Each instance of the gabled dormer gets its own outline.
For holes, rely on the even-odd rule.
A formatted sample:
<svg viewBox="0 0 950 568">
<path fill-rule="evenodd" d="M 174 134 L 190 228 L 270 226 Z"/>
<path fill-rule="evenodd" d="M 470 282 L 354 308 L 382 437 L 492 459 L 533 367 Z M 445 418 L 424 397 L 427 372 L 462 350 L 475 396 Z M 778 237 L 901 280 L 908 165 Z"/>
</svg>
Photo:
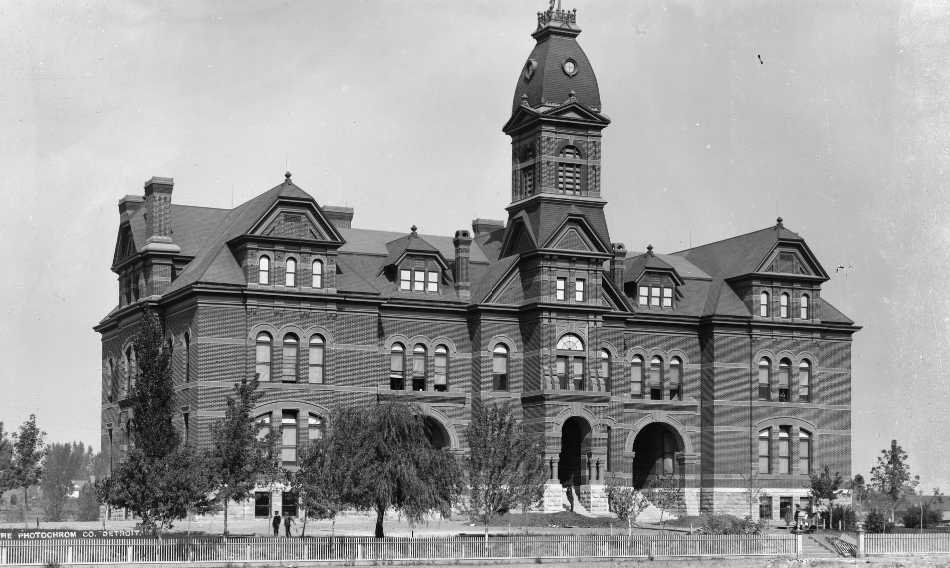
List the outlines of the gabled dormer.
<svg viewBox="0 0 950 568">
<path fill-rule="evenodd" d="M 655 255 L 652 245 L 648 245 L 646 253 L 627 260 L 624 276 L 624 290 L 627 296 L 631 298 L 638 311 L 645 310 L 672 310 L 677 308 L 677 302 L 683 297 L 680 288 L 685 283 L 674 267 Z"/>
<path fill-rule="evenodd" d="M 417 227 L 413 225 L 409 234 L 385 244 L 389 253 L 382 266 L 381 271 L 390 281 L 397 294 L 409 296 L 442 296 L 449 281 L 449 265 L 438 249 L 417 234 Z"/>
</svg>

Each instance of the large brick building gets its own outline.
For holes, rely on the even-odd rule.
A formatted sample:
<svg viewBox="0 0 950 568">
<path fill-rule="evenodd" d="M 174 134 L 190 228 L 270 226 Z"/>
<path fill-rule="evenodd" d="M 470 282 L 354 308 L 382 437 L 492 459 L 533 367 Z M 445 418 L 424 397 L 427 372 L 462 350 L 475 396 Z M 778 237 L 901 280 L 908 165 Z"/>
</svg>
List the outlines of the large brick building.
<svg viewBox="0 0 950 568">
<path fill-rule="evenodd" d="M 172 179 L 154 177 L 145 184 L 144 197 L 128 196 L 119 201 L 120 225 L 112 270 L 119 276 L 119 303 L 95 328 L 102 336 L 102 437 L 115 465 L 127 447 L 130 416 L 125 400 L 135 359 L 130 342 L 143 306 L 150 305 L 162 316 L 171 350 L 180 410 L 178 425 L 189 442 L 205 445 L 235 381 L 259 372 L 264 396 L 254 415 L 265 428 L 282 427 L 284 461 L 292 468 L 298 446 L 319 433 L 329 410 L 339 404 L 370 404 L 393 399 L 417 402 L 432 430 L 432 444 L 464 453 L 463 432 L 473 406 L 509 399 L 529 429 L 544 436 L 551 479 L 548 506 L 557 508 L 561 484 L 575 484 L 586 506 L 601 510 L 602 481 L 613 476 L 639 488 L 659 474 L 674 474 L 684 489 L 686 511 L 745 512 L 748 506 L 742 491 L 752 473 L 766 492 L 761 511 L 774 516 L 806 495 L 807 471 L 826 465 L 846 475 L 850 473 L 851 338 L 859 328 L 822 297 L 822 284 L 830 278 L 801 237 L 779 223 L 755 232 L 674 253 L 634 252 L 611 240 L 604 213 L 612 188 L 601 186 L 601 134 L 607 125 L 593 68 L 579 44 L 575 12 L 550 9 L 538 15 L 536 45 L 519 73 L 506 132 L 512 143 L 511 198 L 506 222 L 479 219 L 447 236 L 352 228 L 353 210 L 319 204 L 287 175 L 281 184 L 231 210 L 175 205 Z M 280 497 L 263 492 L 256 496 L 256 514 L 266 516 Z"/>
</svg>

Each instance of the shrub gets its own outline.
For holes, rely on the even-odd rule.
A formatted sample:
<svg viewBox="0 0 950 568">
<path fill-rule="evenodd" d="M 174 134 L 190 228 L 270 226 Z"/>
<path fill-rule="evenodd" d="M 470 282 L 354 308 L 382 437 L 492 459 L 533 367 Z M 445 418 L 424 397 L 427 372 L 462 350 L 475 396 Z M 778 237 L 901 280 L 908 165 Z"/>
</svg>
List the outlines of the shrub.
<svg viewBox="0 0 950 568">
<path fill-rule="evenodd" d="M 765 531 L 765 522 L 755 522 L 748 516 L 743 519 L 740 519 L 734 516 L 725 514 L 706 517 L 700 531 L 705 534 L 740 535 L 757 535 Z"/>
<path fill-rule="evenodd" d="M 894 525 L 889 519 L 887 515 L 881 510 L 873 507 L 868 514 L 865 521 L 865 528 L 868 533 L 888 533 L 892 531 L 894 527 Z"/>
<path fill-rule="evenodd" d="M 854 530 L 857 522 L 857 516 L 854 510 L 850 506 L 833 505 L 830 512 L 831 520 L 831 529 L 838 529 L 839 521 L 843 521 L 843 530 Z"/>
<path fill-rule="evenodd" d="M 902 514 L 901 520 L 906 528 L 920 528 L 921 520 L 921 506 L 916 506 L 910 508 Z M 932 509 L 928 506 L 923 506 L 923 527 L 928 528 L 938 524 L 942 521 L 942 516 L 940 512 Z"/>
</svg>

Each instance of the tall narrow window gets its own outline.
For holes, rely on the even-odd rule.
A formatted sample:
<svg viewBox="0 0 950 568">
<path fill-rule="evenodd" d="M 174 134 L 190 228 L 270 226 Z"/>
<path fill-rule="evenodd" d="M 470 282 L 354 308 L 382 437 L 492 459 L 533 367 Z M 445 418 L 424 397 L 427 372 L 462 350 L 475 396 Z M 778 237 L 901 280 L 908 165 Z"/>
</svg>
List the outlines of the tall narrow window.
<svg viewBox="0 0 950 568">
<path fill-rule="evenodd" d="M 425 271 L 421 270 L 414 270 L 414 282 L 413 291 L 424 291 L 425 281 Z"/>
<path fill-rule="evenodd" d="M 770 460 L 771 430 L 767 428 L 760 431 L 758 437 L 758 453 L 759 465 L 758 470 L 760 474 L 770 474 Z"/>
<path fill-rule="evenodd" d="M 284 410 L 282 413 L 281 428 L 282 450 L 281 455 L 281 460 L 284 465 L 295 465 L 297 458 L 297 412 L 292 410 Z"/>
<path fill-rule="evenodd" d="M 682 361 L 677 357 L 675 357 L 670 360 L 669 387 L 669 400 L 681 400 L 682 396 Z"/>
<path fill-rule="evenodd" d="M 660 305 L 661 287 L 655 286 L 650 286 L 650 303 L 651 307 L 659 307 Z"/>
<path fill-rule="evenodd" d="M 781 426 L 779 433 L 779 440 L 778 455 L 779 459 L 778 466 L 778 473 L 783 474 L 790 474 L 790 428 L 787 426 Z"/>
<path fill-rule="evenodd" d="M 312 288 L 323 288 L 323 262 L 320 260 L 314 260 L 312 264 Z"/>
<path fill-rule="evenodd" d="M 400 290 L 407 291 L 411 290 L 411 270 L 400 270 Z"/>
<path fill-rule="evenodd" d="M 264 285 L 269 284 L 270 265 L 270 261 L 269 257 L 265 256 L 261 256 L 259 259 L 259 283 Z"/>
<path fill-rule="evenodd" d="M 323 418 L 315 414 L 310 413 L 308 417 L 308 440 L 312 441 L 321 439 L 324 437 L 325 429 L 325 423 Z"/>
<path fill-rule="evenodd" d="M 673 287 L 663 287 L 663 307 L 672 307 L 673 293 Z"/>
<path fill-rule="evenodd" d="M 106 392 L 107 402 L 110 403 L 114 402 L 114 361 L 110 358 L 106 363 L 104 370 L 104 391 Z"/>
<path fill-rule="evenodd" d="M 809 319 L 809 297 L 807 294 L 803 294 L 800 298 L 800 319 Z"/>
<path fill-rule="evenodd" d="M 427 351 L 424 345 L 418 343 L 413 350 L 413 367 L 412 390 L 417 391 L 424 391 L 426 386 Z"/>
<path fill-rule="evenodd" d="M 528 196 L 532 194 L 534 190 L 534 168 L 533 164 L 526 167 L 522 168 L 522 196 Z"/>
<path fill-rule="evenodd" d="M 586 283 L 584 279 L 577 279 L 575 282 L 575 302 L 583 302 L 585 299 L 585 285 Z"/>
<path fill-rule="evenodd" d="M 184 429 L 183 438 L 186 443 L 190 440 L 190 426 L 189 413 L 185 412 L 186 413 L 182 413 L 183 425 Z"/>
<path fill-rule="evenodd" d="M 581 185 L 581 164 L 577 163 L 558 162 L 557 167 L 557 188 L 559 193 L 571 195 L 580 195 L 583 193 Z M 581 157 L 577 148 L 573 146 L 565 146 L 558 156 L 562 158 L 577 159 Z"/>
<path fill-rule="evenodd" d="M 653 400 L 663 400 L 662 383 L 662 359 L 656 356 L 651 359 L 650 370 L 650 398 Z"/>
<path fill-rule="evenodd" d="M 556 300 L 561 301 L 565 300 L 566 296 L 566 278 L 556 278 Z"/>
<path fill-rule="evenodd" d="M 643 398 L 644 368 L 644 361 L 640 356 L 636 355 L 632 358 L 631 365 L 631 394 L 632 398 Z"/>
<path fill-rule="evenodd" d="M 600 372 L 604 385 L 605 391 L 611 391 L 611 360 L 610 353 L 604 348 L 601 352 L 601 363 Z"/>
<path fill-rule="evenodd" d="M 806 475 L 811 472 L 811 434 L 805 430 L 799 430 L 799 474 Z"/>
<path fill-rule="evenodd" d="M 434 390 L 442 392 L 447 391 L 448 387 L 448 349 L 443 345 L 438 345 L 435 350 L 435 357 L 434 361 L 435 365 L 434 374 Z"/>
<path fill-rule="evenodd" d="M 394 343 L 391 348 L 390 361 L 390 386 L 391 390 L 404 390 L 405 386 L 405 350 L 402 344 L 398 343 Z"/>
<path fill-rule="evenodd" d="M 190 382 L 191 375 L 190 370 L 190 334 L 186 332 L 183 338 L 183 354 L 185 370 L 185 381 L 186 383 Z"/>
<path fill-rule="evenodd" d="M 800 364 L 799 371 L 798 402 L 811 402 L 811 367 L 809 361 L 804 360 Z"/>
<path fill-rule="evenodd" d="M 258 376 L 259 382 L 267 382 L 271 380 L 271 361 L 272 337 L 267 332 L 262 332 L 257 335 L 256 342 L 255 365 L 255 370 Z"/>
<path fill-rule="evenodd" d="M 769 317 L 769 294 L 763 290 L 760 295 L 760 317 Z"/>
<path fill-rule="evenodd" d="M 296 286 L 296 270 L 297 264 L 296 260 L 292 258 L 288 258 L 285 264 L 285 282 L 286 286 L 291 287 Z"/>
<path fill-rule="evenodd" d="M 282 355 L 282 375 L 281 380 L 284 382 L 297 382 L 297 367 L 298 345 L 298 340 L 296 336 L 292 334 L 288 334 L 283 338 Z"/>
<path fill-rule="evenodd" d="M 493 350 L 493 390 L 500 391 L 507 391 L 509 387 L 508 381 L 509 369 L 509 350 L 504 344 L 498 344 Z"/>
<path fill-rule="evenodd" d="M 586 390 L 585 380 L 585 359 L 582 357 L 572 357 L 572 377 L 573 389 L 580 391 Z"/>
<path fill-rule="evenodd" d="M 324 383 L 325 349 L 325 343 L 323 338 L 319 335 L 313 335 L 309 342 L 309 363 L 308 382 L 312 384 L 320 384 Z"/>
<path fill-rule="evenodd" d="M 271 434 L 271 416 L 269 413 L 257 416 L 254 420 L 258 439 L 264 439 Z"/>
<path fill-rule="evenodd" d="M 788 402 L 790 394 L 790 363 L 788 359 L 781 359 L 779 367 L 778 387 L 779 393 L 779 402 Z"/>
<path fill-rule="evenodd" d="M 759 363 L 758 384 L 758 399 L 762 401 L 770 401 L 770 370 L 771 372 L 770 361 L 766 358 L 762 358 Z"/>
<path fill-rule="evenodd" d="M 557 356 L 555 361 L 556 365 L 556 374 L 558 378 L 558 382 L 560 390 L 565 390 L 569 389 L 569 378 L 568 373 L 569 357 L 565 356 Z"/>
<path fill-rule="evenodd" d="M 126 352 L 126 370 L 127 372 L 125 393 L 126 397 L 130 396 L 133 387 L 135 383 L 137 372 L 136 355 L 133 347 L 129 346 Z"/>
<path fill-rule="evenodd" d="M 431 270 L 427 272 L 427 293 L 438 293 L 438 288 L 439 278 L 440 274 L 438 270 Z"/>
<path fill-rule="evenodd" d="M 780 314 L 781 318 L 789 318 L 789 295 L 786 293 L 782 293 L 780 297 Z"/>
<path fill-rule="evenodd" d="M 647 306 L 649 303 L 649 286 L 638 286 L 639 295 L 638 298 L 638 304 L 642 306 Z"/>
</svg>

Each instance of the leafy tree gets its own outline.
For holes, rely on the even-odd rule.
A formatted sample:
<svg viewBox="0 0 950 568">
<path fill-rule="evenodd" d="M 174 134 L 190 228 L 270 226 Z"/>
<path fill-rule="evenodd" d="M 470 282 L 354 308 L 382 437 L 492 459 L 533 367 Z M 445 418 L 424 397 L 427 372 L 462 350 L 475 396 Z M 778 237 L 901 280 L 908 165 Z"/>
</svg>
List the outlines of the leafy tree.
<svg viewBox="0 0 950 568">
<path fill-rule="evenodd" d="M 868 488 L 862 474 L 856 474 L 853 479 L 848 481 L 847 486 L 852 490 L 852 497 L 855 503 L 856 510 L 861 510 L 861 505 L 868 497 Z"/>
<path fill-rule="evenodd" d="M 663 517 L 666 512 L 675 510 L 682 502 L 682 491 L 679 485 L 678 479 L 671 475 L 666 476 L 658 476 L 651 481 L 648 485 L 645 495 L 649 502 L 661 509 L 660 523 L 663 524 Z"/>
<path fill-rule="evenodd" d="M 744 484 L 744 488 L 743 492 L 748 502 L 749 510 L 748 518 L 752 519 L 759 503 L 759 499 L 765 493 L 759 482 L 758 477 L 758 473 L 750 472 L 749 476 L 741 474 Z"/>
<path fill-rule="evenodd" d="M 331 436 L 326 436 L 322 439 L 312 440 L 302 448 L 298 455 L 298 469 L 294 472 L 287 472 L 287 479 L 290 491 L 298 496 L 300 504 L 304 510 L 301 536 L 305 536 L 308 518 L 332 520 L 331 534 L 335 533 L 335 522 L 337 513 L 345 507 L 344 496 L 347 485 L 351 480 L 352 456 L 338 453 L 335 445 L 345 438 L 345 432 L 335 433 Z"/>
<path fill-rule="evenodd" d="M 421 523 L 431 512 L 439 512 L 445 519 L 451 514 L 451 507 L 461 490 L 460 469 L 451 453 L 433 448 L 426 435 L 426 429 L 418 409 L 406 403 L 391 402 L 371 407 L 351 408 L 339 408 L 331 415 L 328 436 L 331 447 L 349 457 L 346 469 L 347 480 L 343 486 L 343 502 L 360 511 L 374 511 L 376 515 L 375 537 L 384 537 L 383 522 L 385 513 L 391 509 L 397 511 L 411 523 Z"/>
<path fill-rule="evenodd" d="M 810 493 L 816 505 L 823 500 L 828 500 L 829 512 L 834 501 L 840 494 L 844 481 L 840 473 L 836 471 L 832 476 L 829 466 L 825 465 L 820 473 L 813 472 L 809 474 L 810 482 Z"/>
<path fill-rule="evenodd" d="M 897 444 L 896 440 L 892 440 L 889 448 L 881 451 L 877 465 L 871 469 L 871 482 L 879 494 L 888 502 L 892 520 L 894 515 L 894 510 L 898 503 L 905 494 L 909 493 L 913 494 L 916 487 L 919 483 L 919 477 L 911 477 L 910 467 L 906 462 L 908 458 L 907 453 Z"/>
<path fill-rule="evenodd" d="M 13 449 L 12 443 L 4 429 L 3 422 L 0 422 L 0 496 L 6 491 L 16 487 L 13 477 L 12 469 Z"/>
<path fill-rule="evenodd" d="M 250 381 L 243 379 L 234 386 L 234 395 L 227 398 L 225 416 L 213 426 L 213 445 L 208 453 L 208 463 L 213 473 L 213 486 L 216 496 L 224 510 L 224 536 L 228 531 L 228 503 L 232 501 L 239 503 L 249 498 L 253 491 L 259 475 L 264 474 L 276 475 L 276 471 L 269 466 L 274 462 L 267 457 L 273 454 L 277 432 L 272 432 L 265 438 L 259 440 L 257 428 L 250 413 L 260 397 L 257 376 Z"/>
<path fill-rule="evenodd" d="M 624 485 L 614 478 L 607 480 L 606 489 L 609 510 L 617 515 L 619 520 L 628 524 L 628 536 L 632 536 L 632 525 L 641 512 L 651 504 L 642 493 L 632 487 Z"/>
<path fill-rule="evenodd" d="M 942 504 L 944 500 L 939 488 L 934 488 L 932 496 L 925 496 L 921 490 L 917 504 L 910 506 L 902 516 L 902 520 L 906 528 L 919 528 L 922 532 L 924 528 L 928 528 L 942 522 L 942 513 L 933 506 L 936 504 Z"/>
<path fill-rule="evenodd" d="M 99 520 L 100 515 L 99 502 L 98 497 L 93 484 L 87 484 L 80 490 L 79 497 L 78 521 L 94 521 Z"/>
<path fill-rule="evenodd" d="M 54 522 L 66 520 L 66 505 L 70 494 L 73 490 L 73 480 L 80 476 L 86 452 L 84 444 L 75 442 L 71 443 L 55 443 L 50 446 L 45 462 L 45 473 L 42 484 L 43 492 L 46 499 L 45 520 Z"/>
<path fill-rule="evenodd" d="M 46 434 L 37 427 L 35 414 L 31 414 L 27 421 L 21 425 L 19 431 L 13 435 L 13 448 L 11 473 L 14 487 L 22 488 L 24 497 L 22 505 L 25 525 L 29 527 L 26 518 L 28 507 L 28 491 L 29 487 L 37 484 L 42 480 L 44 472 L 43 463 L 48 450 L 44 442 Z"/>
<path fill-rule="evenodd" d="M 892 531 L 894 527 L 894 525 L 884 513 L 880 509 L 873 507 L 869 512 L 865 520 L 865 529 L 870 533 L 888 533 Z"/>
<path fill-rule="evenodd" d="M 180 444 L 181 438 L 172 421 L 175 415 L 175 395 L 171 373 L 170 351 L 164 348 L 163 333 L 158 316 L 146 308 L 140 320 L 140 327 L 133 340 L 138 366 L 138 373 L 133 382 L 129 398 L 133 419 L 131 447 L 125 460 L 108 479 L 96 483 L 100 499 L 114 507 L 127 508 L 140 517 L 144 528 L 160 538 L 178 520 L 185 518 L 189 512 L 198 513 L 210 512 L 216 503 L 210 496 L 213 486 L 213 478 L 204 455 L 187 444 Z"/>
<path fill-rule="evenodd" d="M 526 508 L 543 497 L 543 487 L 548 475 L 542 459 L 543 441 L 527 434 L 513 415 L 510 403 L 506 402 L 499 404 L 482 404 L 474 406 L 471 420 L 465 432 L 465 438 L 469 451 L 463 460 L 463 468 L 467 476 L 467 486 L 464 508 L 465 512 L 482 523 L 487 537 L 489 523 L 498 512 L 510 510 L 517 504 L 522 504 L 526 515 Z"/>
</svg>

